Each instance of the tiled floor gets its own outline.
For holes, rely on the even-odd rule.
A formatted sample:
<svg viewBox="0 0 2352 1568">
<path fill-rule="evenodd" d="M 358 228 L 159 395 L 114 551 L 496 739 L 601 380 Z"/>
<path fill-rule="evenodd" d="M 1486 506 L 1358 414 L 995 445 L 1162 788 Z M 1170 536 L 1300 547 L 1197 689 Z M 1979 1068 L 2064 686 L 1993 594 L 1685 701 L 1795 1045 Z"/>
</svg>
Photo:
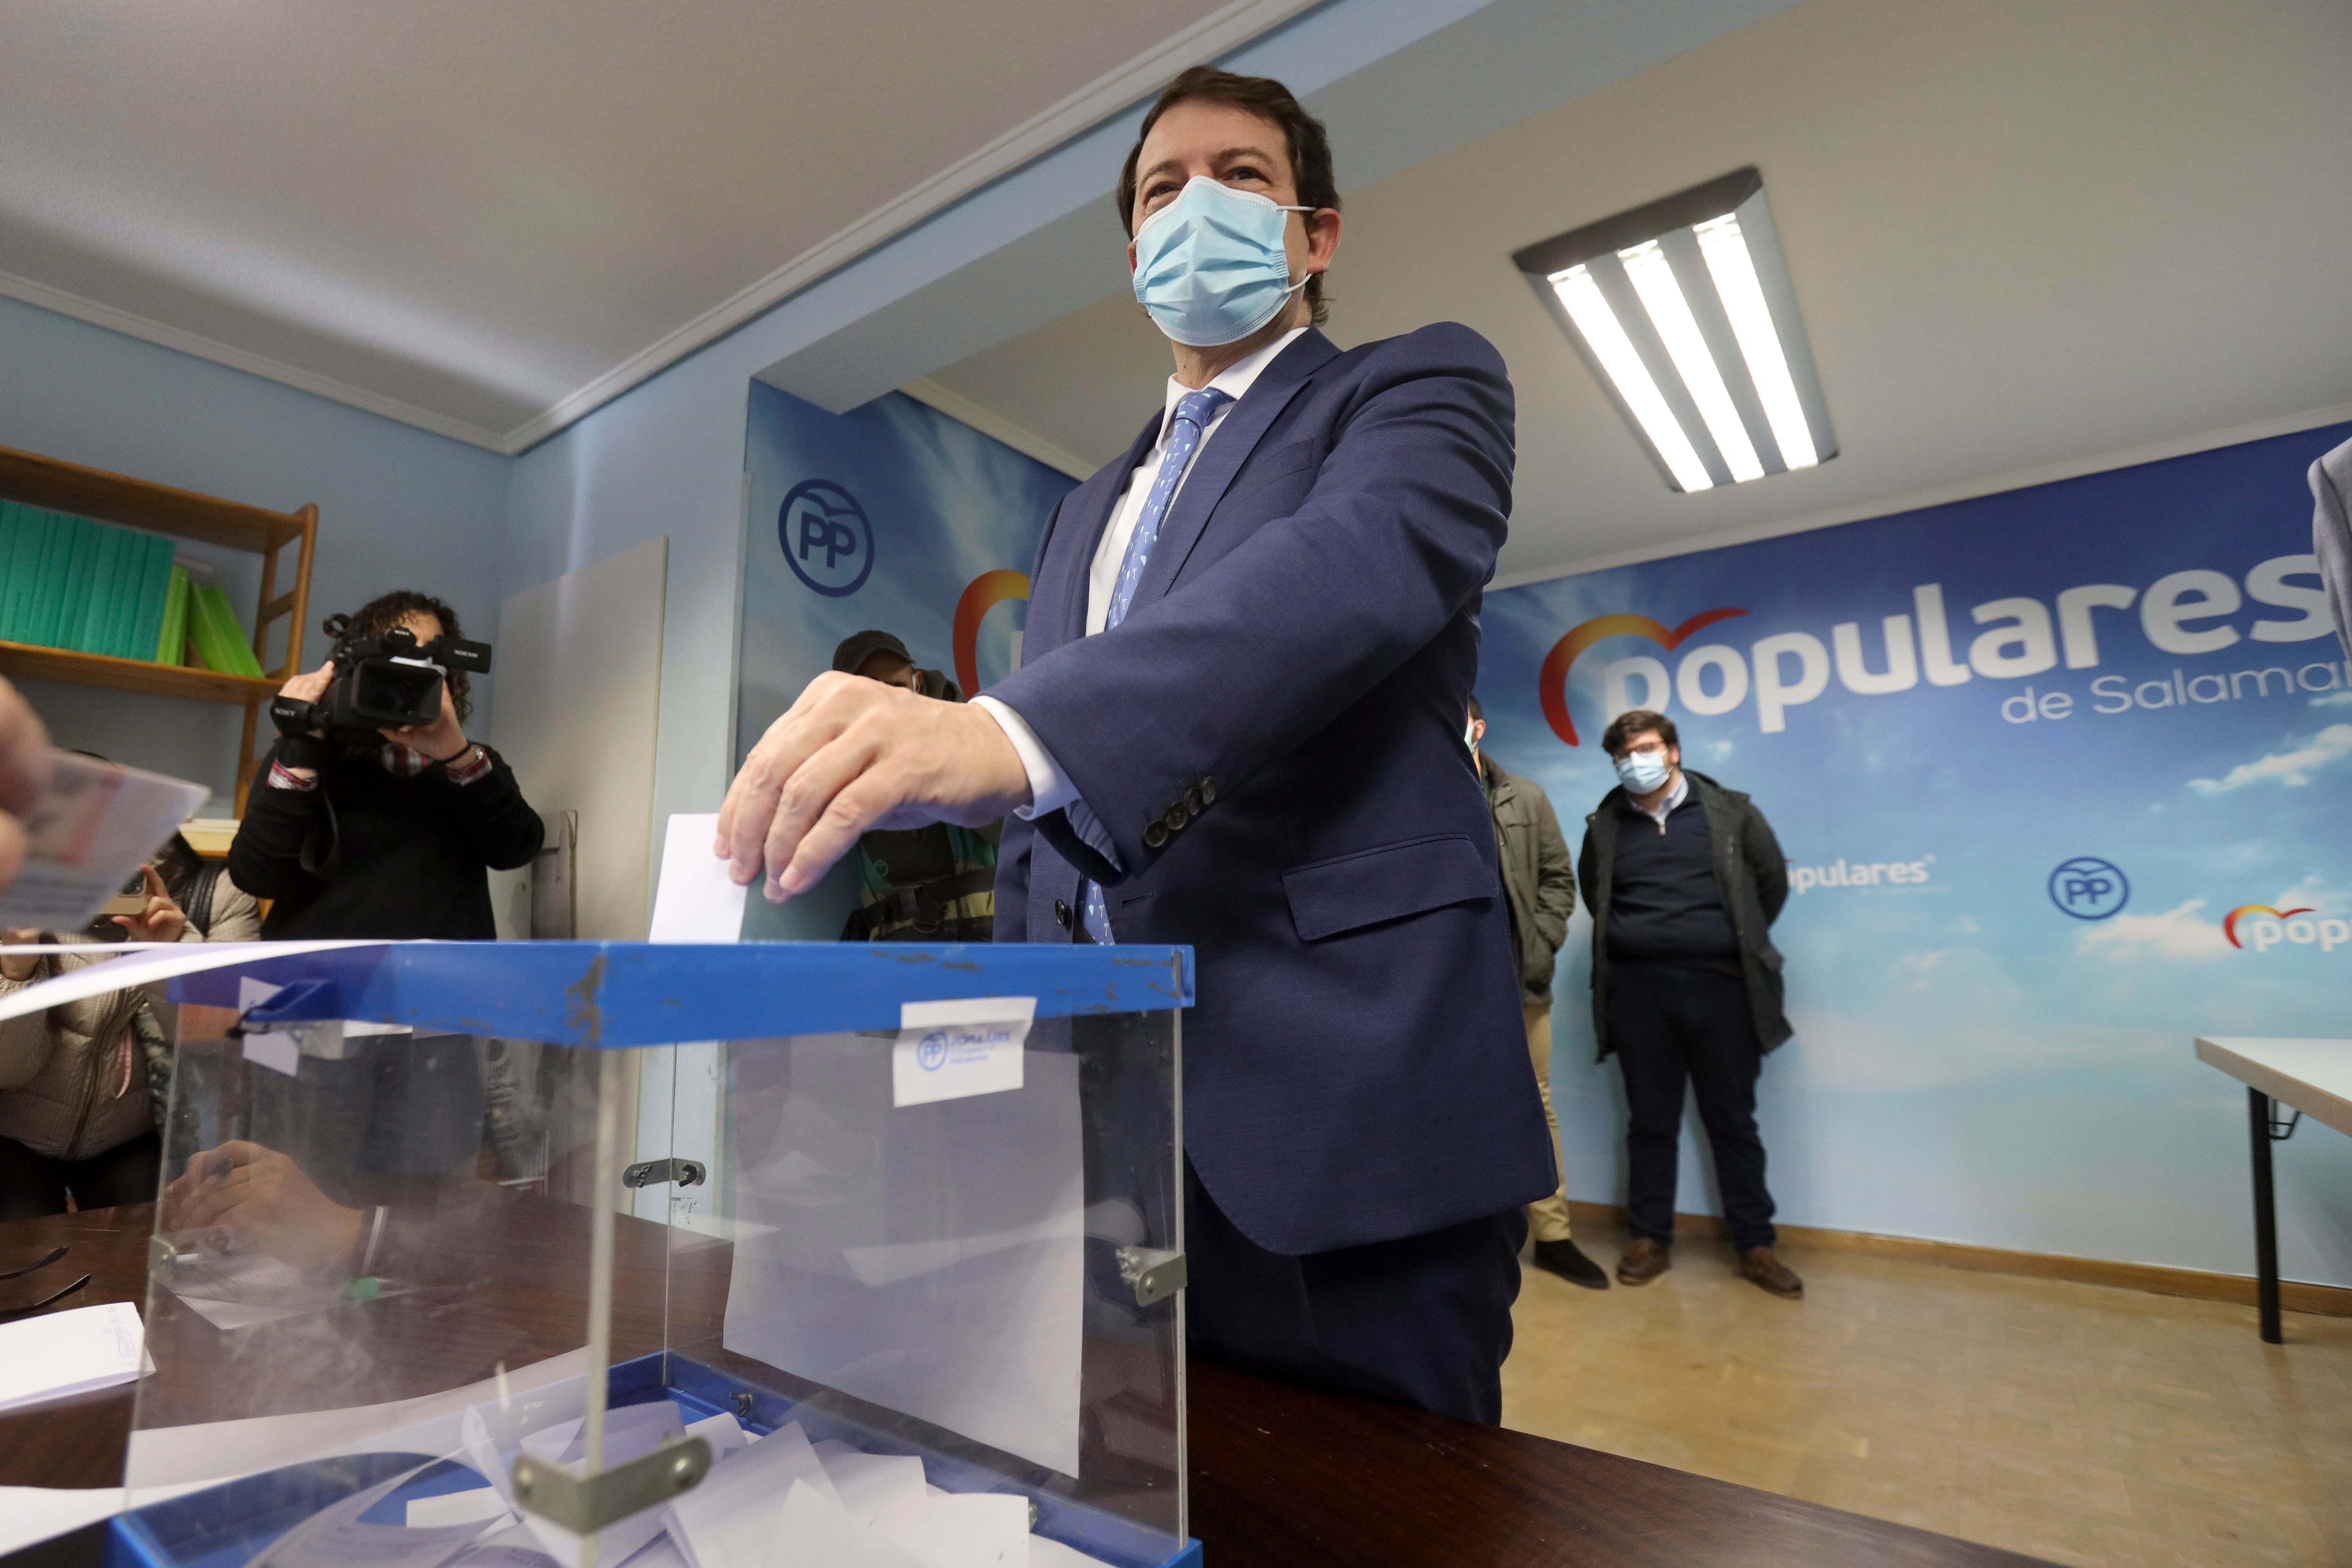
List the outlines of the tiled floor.
<svg viewBox="0 0 2352 1568">
<path fill-rule="evenodd" d="M 1804 1302 L 1773 1300 L 1738 1278 L 1721 1242 L 1682 1242 L 1673 1271 L 1647 1288 L 1586 1291 L 1530 1268 L 1516 1313 L 1517 1344 L 1504 1373 L 1506 1426 L 2074 1564 L 2352 1567 L 2352 1320 L 2289 1313 L 2284 1347 L 2259 1342 L 2251 1309 L 1836 1253 L 1783 1252 L 1808 1280 Z M 1579 1237 L 1596 1261 L 1614 1265 L 1618 1237 Z"/>
</svg>

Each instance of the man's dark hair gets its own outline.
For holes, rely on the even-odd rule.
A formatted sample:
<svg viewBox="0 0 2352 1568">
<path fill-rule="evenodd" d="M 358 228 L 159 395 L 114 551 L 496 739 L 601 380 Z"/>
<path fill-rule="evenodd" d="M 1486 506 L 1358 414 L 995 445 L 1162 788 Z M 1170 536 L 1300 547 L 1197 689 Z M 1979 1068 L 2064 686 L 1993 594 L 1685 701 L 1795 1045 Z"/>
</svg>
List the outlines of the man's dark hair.
<svg viewBox="0 0 2352 1568">
<path fill-rule="evenodd" d="M 1619 756 L 1633 736 L 1645 732 L 1655 732 L 1666 745 L 1678 747 L 1679 742 L 1676 727 L 1671 719 L 1657 711 L 1637 709 L 1620 713 L 1607 727 L 1601 740 L 1603 750 L 1612 757 Z"/>
<path fill-rule="evenodd" d="M 1238 75 L 1209 66 L 1196 66 L 1181 73 L 1171 82 L 1143 119 L 1137 142 L 1123 163 L 1116 196 L 1123 226 L 1132 238 L 1139 162 L 1144 141 L 1159 119 L 1173 106 L 1190 100 L 1225 103 L 1273 122 L 1283 131 L 1299 205 L 1314 210 L 1341 208 L 1325 124 L 1306 111 L 1287 88 L 1272 79 Z M 1315 325 L 1325 323 L 1328 311 L 1323 297 L 1324 273 L 1311 275 L 1304 289 Z"/>
<path fill-rule="evenodd" d="M 1469 717 L 1474 721 L 1483 721 L 1483 712 L 1478 700 L 1475 693 L 1470 696 L 1467 706 Z"/>
<path fill-rule="evenodd" d="M 464 635 L 456 611 L 443 600 L 417 592 L 402 589 L 380 595 L 350 615 L 342 634 L 353 637 L 378 637 L 411 615 L 430 615 L 438 621 L 445 635 L 461 639 Z M 472 712 L 467 675 L 462 670 L 449 670 L 444 676 L 456 715 L 462 723 Z"/>
</svg>

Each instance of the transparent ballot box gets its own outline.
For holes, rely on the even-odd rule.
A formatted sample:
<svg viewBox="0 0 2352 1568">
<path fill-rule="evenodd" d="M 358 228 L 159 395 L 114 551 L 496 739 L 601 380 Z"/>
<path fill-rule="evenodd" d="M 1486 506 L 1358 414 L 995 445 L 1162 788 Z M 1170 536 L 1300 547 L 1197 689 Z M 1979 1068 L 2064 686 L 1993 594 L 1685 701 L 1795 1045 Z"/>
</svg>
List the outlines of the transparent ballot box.
<svg viewBox="0 0 2352 1568">
<path fill-rule="evenodd" d="M 393 943 L 239 957 L 171 982 L 177 1023 L 145 1324 L 154 1371 L 141 1382 L 111 1558 L 142 1568 L 968 1568 L 1198 1563 L 1185 1513 L 1179 1020 L 1192 995 L 1189 949 L 862 944 Z"/>
</svg>

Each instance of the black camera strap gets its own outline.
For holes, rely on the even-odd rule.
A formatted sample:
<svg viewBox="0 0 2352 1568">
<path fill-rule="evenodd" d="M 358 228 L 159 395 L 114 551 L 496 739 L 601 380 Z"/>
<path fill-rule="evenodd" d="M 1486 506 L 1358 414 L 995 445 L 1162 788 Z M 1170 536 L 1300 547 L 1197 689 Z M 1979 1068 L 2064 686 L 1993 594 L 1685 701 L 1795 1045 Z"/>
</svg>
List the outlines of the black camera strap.
<svg viewBox="0 0 2352 1568">
<path fill-rule="evenodd" d="M 322 815 L 312 826 L 306 836 L 299 855 L 299 866 L 307 874 L 322 880 L 330 879 L 341 869 L 341 849 L 339 823 L 323 771 L 316 786 Z"/>
</svg>

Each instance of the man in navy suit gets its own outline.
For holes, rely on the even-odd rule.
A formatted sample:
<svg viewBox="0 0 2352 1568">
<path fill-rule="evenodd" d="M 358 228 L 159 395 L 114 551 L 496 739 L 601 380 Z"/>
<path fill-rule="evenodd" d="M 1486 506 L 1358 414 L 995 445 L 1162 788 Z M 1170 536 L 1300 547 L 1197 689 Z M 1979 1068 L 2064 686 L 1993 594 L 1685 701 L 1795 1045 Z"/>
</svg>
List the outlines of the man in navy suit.
<svg viewBox="0 0 2352 1568">
<path fill-rule="evenodd" d="M 765 871 L 770 899 L 803 893 L 867 828 L 1005 816 L 996 900 L 999 940 L 1192 944 L 1199 1001 L 1184 1029 L 1189 1321 L 1194 1350 L 1219 1361 L 1488 1422 L 1497 1421 L 1526 1204 L 1553 1191 L 1556 1164 L 1527 1053 L 1492 825 L 1461 724 L 1476 669 L 1480 598 L 1505 536 L 1514 462 L 1512 392 L 1500 356 L 1473 331 L 1448 323 L 1343 352 L 1313 328 L 1341 225 L 1324 129 L 1277 83 L 1200 68 L 1177 79 L 1149 114 L 1118 189 L 1139 299 L 1174 345 L 1175 376 L 1128 452 L 1066 497 L 1047 526 L 1033 574 L 1022 668 L 967 706 L 930 703 L 873 683 L 821 676 L 754 750 L 730 792 L 718 847 L 744 883 Z"/>
</svg>

